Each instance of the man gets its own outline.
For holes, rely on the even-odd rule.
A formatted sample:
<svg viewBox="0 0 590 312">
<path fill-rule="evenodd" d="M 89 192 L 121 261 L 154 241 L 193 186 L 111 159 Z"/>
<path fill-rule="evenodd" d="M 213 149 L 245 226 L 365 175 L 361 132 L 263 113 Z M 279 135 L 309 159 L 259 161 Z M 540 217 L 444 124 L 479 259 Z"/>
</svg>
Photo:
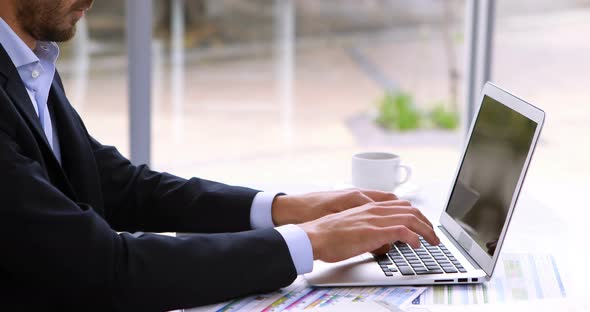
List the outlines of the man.
<svg viewBox="0 0 590 312">
<path fill-rule="evenodd" d="M 371 191 L 341 191 L 292 196 L 266 193 L 195 178 L 187 180 L 132 164 L 112 147 L 102 145 L 90 136 L 80 118 L 67 100 L 55 63 L 59 51 L 55 41 L 66 41 L 74 35 L 76 23 L 92 5 L 93 0 L 0 0 L 0 228 L 1 255 L 0 260 L 0 306 L 17 310 L 42 309 L 119 310 L 167 310 L 211 303 L 255 292 L 268 291 L 289 285 L 298 275 L 312 271 L 313 260 L 338 261 L 385 246 L 391 242 L 400 240 L 418 246 L 418 235 L 424 236 L 432 245 L 439 243 L 431 225 L 418 210 L 391 194 Z M 177 238 L 142 233 L 138 231 L 153 232 L 173 231 L 199 233 Z"/>
</svg>

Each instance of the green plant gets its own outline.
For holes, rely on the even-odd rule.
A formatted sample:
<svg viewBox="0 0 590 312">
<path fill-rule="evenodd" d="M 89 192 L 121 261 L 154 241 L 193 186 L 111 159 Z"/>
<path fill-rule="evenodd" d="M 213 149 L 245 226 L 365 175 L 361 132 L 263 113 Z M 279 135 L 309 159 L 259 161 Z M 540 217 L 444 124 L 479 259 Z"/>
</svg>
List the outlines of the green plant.
<svg viewBox="0 0 590 312">
<path fill-rule="evenodd" d="M 458 128 L 459 124 L 459 113 L 453 110 L 449 111 L 446 110 L 444 103 L 438 103 L 431 112 L 430 115 L 431 120 L 435 127 L 452 130 Z"/>
<path fill-rule="evenodd" d="M 379 100 L 378 107 L 378 115 L 376 122 L 383 127 L 394 130 L 401 130 L 403 131 L 416 129 L 420 127 L 420 121 L 421 117 L 420 113 L 416 108 L 412 97 L 409 93 L 401 92 L 394 94 L 388 92 Z"/>
</svg>

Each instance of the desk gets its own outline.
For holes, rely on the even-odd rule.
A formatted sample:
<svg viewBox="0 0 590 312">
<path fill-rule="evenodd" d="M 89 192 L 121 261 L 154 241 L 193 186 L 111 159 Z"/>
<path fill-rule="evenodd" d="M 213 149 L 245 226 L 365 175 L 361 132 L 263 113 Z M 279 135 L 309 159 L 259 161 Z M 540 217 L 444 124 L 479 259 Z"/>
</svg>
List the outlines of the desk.
<svg viewBox="0 0 590 312">
<path fill-rule="evenodd" d="M 566 290 L 567 301 L 582 302 L 587 301 L 587 284 L 590 279 L 590 271 L 584 269 L 590 252 L 587 247 L 587 233 L 583 233 L 587 226 L 587 212 L 583 206 L 579 195 L 583 194 L 581 190 L 577 191 L 568 186 L 542 185 L 530 185 L 525 183 L 518 202 L 502 249 L 502 253 L 552 254 L 556 261 Z M 430 220 L 436 220 L 444 207 L 450 186 L 450 181 L 440 181 L 435 183 L 426 184 L 418 195 L 413 200 L 416 206 L 420 207 Z M 530 303 L 530 310 L 525 302 L 521 302 L 514 305 L 521 310 L 537 311 L 542 304 L 541 302 Z"/>
<path fill-rule="evenodd" d="M 545 253 L 552 254 L 556 260 L 565 286 L 567 297 L 576 300 L 588 297 L 587 290 L 587 284 L 590 279 L 590 270 L 584 269 L 588 261 L 590 253 L 587 240 L 588 234 L 584 233 L 587 227 L 587 214 L 579 195 L 584 194 L 581 190 L 577 191 L 568 186 L 550 185 L 533 185 L 525 183 L 511 221 L 501 253 Z M 432 220 L 437 220 L 446 202 L 451 180 L 426 184 L 413 201 L 415 205 L 423 209 L 426 216 Z"/>
<path fill-rule="evenodd" d="M 590 270 L 585 268 L 589 252 L 584 244 L 585 237 L 582 232 L 586 218 L 570 218 L 569 213 L 583 215 L 576 210 L 575 199 L 568 197 L 569 203 L 561 197 L 543 195 L 543 188 L 536 188 L 537 192 L 532 194 L 530 186 L 524 188 L 522 192 L 510 225 L 502 251 L 504 253 L 552 254 L 556 260 L 564 283 L 567 296 L 565 300 L 554 300 L 535 302 L 521 302 L 506 304 L 502 309 L 512 307 L 521 311 L 538 311 L 540 307 L 548 308 L 563 307 L 564 302 L 575 301 L 583 302 L 585 296 L 585 285 L 590 277 Z M 437 220 L 445 204 L 451 180 L 426 183 L 417 192 L 404 194 L 404 192 L 399 193 L 402 198 L 406 195 L 430 220 Z M 260 188 L 272 191 L 286 191 L 292 193 L 302 193 L 330 189 L 335 187 L 285 185 L 281 186 L 260 186 Z M 479 305 L 477 309 L 493 311 L 499 307 L 495 305 Z M 448 311 L 459 309 L 463 311 L 470 311 L 476 307 L 471 306 L 463 307 L 451 306 Z M 194 309 L 190 311 L 209 311 L 206 309 Z M 542 201 L 537 198 L 550 198 Z M 440 307 L 440 311 L 444 311 L 445 307 Z M 556 201 L 562 204 L 556 206 Z M 302 282 L 300 277 L 296 282 Z M 555 194 L 555 190 L 550 194 Z"/>
</svg>

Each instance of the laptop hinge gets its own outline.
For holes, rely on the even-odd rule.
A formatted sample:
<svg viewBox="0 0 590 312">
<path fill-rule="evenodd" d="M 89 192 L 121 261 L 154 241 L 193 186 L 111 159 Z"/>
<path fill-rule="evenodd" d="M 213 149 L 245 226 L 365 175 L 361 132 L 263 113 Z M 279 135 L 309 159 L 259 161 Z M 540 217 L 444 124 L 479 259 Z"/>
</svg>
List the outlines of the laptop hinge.
<svg viewBox="0 0 590 312">
<path fill-rule="evenodd" d="M 469 261 L 474 268 L 479 269 L 483 271 L 483 269 L 477 263 L 465 250 L 453 237 L 442 225 L 437 226 L 445 235 L 449 240 L 456 248 L 460 252 L 461 252 L 464 257 Z"/>
</svg>

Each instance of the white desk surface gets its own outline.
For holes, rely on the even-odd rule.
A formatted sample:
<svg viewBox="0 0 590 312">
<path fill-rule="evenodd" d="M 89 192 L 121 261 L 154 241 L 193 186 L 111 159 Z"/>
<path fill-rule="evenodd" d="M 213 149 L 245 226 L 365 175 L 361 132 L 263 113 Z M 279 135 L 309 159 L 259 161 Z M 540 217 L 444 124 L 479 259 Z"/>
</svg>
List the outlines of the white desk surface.
<svg viewBox="0 0 590 312">
<path fill-rule="evenodd" d="M 590 277 L 589 257 L 590 253 L 590 239 L 587 232 L 589 209 L 587 202 L 583 201 L 584 193 L 590 190 L 577 190 L 559 184 L 543 185 L 529 185 L 525 183 L 511 222 L 502 251 L 503 252 L 552 254 L 556 260 L 565 286 L 567 296 L 566 300 L 580 302 L 588 298 L 587 290 Z M 421 208 L 427 217 L 432 220 L 437 221 L 446 201 L 451 180 L 426 183 L 409 197 L 415 206 Z M 293 193 L 300 193 L 338 188 L 318 185 L 268 185 L 260 188 L 271 191 L 278 190 Z M 519 304 L 520 310 L 528 310 L 526 305 Z M 530 309 L 537 309 L 531 304 Z"/>
</svg>

